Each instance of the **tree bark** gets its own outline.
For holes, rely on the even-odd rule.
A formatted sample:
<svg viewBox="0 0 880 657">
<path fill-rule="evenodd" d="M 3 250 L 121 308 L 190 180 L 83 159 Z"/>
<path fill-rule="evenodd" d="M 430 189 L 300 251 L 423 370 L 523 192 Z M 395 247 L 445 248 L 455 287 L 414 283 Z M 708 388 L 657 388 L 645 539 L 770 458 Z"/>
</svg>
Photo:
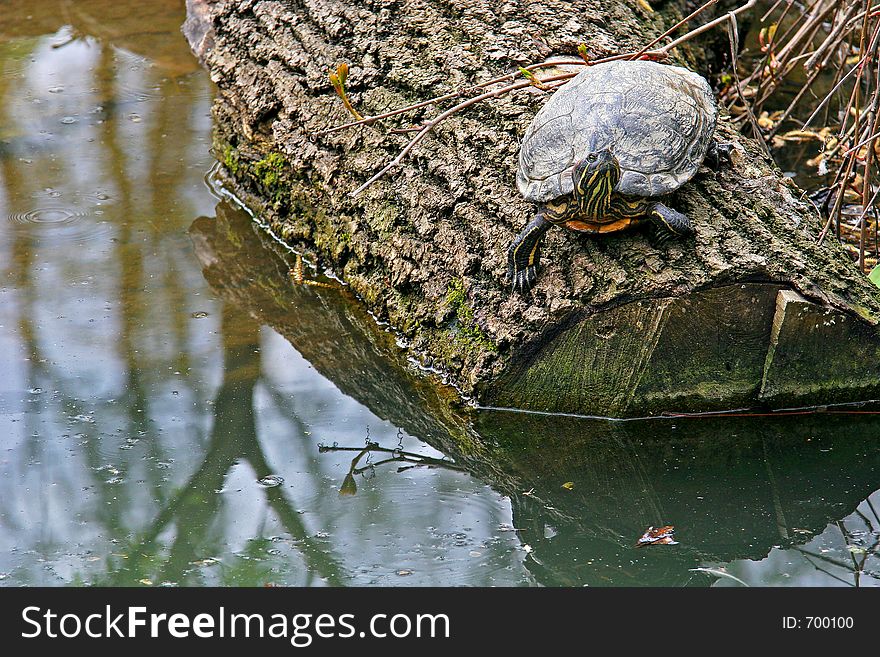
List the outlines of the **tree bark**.
<svg viewBox="0 0 880 657">
<path fill-rule="evenodd" d="M 511 292 L 506 276 L 506 248 L 536 210 L 514 188 L 519 139 L 546 95 L 534 87 L 476 105 L 442 123 L 398 168 L 354 200 L 347 195 L 397 154 L 410 136 L 390 133 L 389 128 L 411 126 L 437 113 L 430 108 L 392 120 L 322 136 L 316 133 L 349 120 L 327 77 L 342 60 L 351 64 L 348 86 L 354 105 L 364 114 L 375 114 L 472 85 L 555 55 L 575 55 L 583 42 L 592 58 L 637 49 L 681 18 L 679 2 L 659 4 L 651 14 L 633 0 L 522 1 L 456 0 L 256 0 L 232 1 L 189 0 L 188 38 L 217 85 L 215 150 L 239 193 L 276 235 L 344 280 L 378 319 L 389 322 L 406 340 L 408 349 L 424 366 L 445 371 L 464 393 L 488 404 L 588 414 L 618 415 L 863 399 L 880 391 L 880 341 L 872 327 L 880 316 L 876 291 L 834 240 L 816 244 L 821 218 L 754 143 L 720 119 L 717 137 L 738 145 L 732 167 L 715 171 L 705 168 L 671 197 L 670 204 L 691 217 L 697 236 L 658 249 L 641 229 L 593 238 L 555 229 L 547 235 L 539 283 L 526 297 Z M 677 62 L 702 71 L 706 56 L 697 46 L 674 52 Z M 796 314 L 789 302 L 803 305 L 797 316 L 810 336 L 805 342 L 791 328 Z M 842 347 L 847 340 L 858 346 L 855 354 Z M 861 360 L 854 373 L 849 366 L 856 354 Z"/>
</svg>

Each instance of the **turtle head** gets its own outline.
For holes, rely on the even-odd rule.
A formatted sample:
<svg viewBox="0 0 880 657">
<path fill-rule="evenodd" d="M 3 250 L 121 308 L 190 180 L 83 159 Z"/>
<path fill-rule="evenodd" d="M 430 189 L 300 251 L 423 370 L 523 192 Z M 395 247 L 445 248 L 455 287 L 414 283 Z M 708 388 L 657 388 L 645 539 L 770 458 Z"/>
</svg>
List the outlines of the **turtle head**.
<svg viewBox="0 0 880 657">
<path fill-rule="evenodd" d="M 609 147 L 601 150 L 588 153 L 575 167 L 573 173 L 573 195 L 581 215 L 592 218 L 602 218 L 610 206 L 612 192 L 620 178 L 621 172 L 619 163 Z"/>
</svg>

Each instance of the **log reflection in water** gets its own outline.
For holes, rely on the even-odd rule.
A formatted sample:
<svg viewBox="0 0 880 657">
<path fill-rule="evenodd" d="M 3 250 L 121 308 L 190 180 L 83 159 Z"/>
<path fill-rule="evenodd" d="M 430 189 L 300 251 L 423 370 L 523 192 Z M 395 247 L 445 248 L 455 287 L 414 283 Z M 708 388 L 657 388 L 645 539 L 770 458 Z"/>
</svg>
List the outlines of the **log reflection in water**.
<svg viewBox="0 0 880 657">
<path fill-rule="evenodd" d="M 414 370 L 395 347 L 392 337 L 345 300 L 343 292 L 292 285 L 286 278 L 289 256 L 262 237 L 246 217 L 220 205 L 216 227 L 198 223 L 191 229 L 209 280 L 222 296 L 244 308 L 286 337 L 321 373 L 376 414 L 433 445 L 461 466 L 511 499 L 519 538 L 531 551 L 526 563 L 539 583 L 551 585 L 609 584 L 704 585 L 714 579 L 693 569 L 743 558 L 760 559 L 776 546 L 802 545 L 823 532 L 828 523 L 843 519 L 877 488 L 880 454 L 875 439 L 880 421 L 872 416 L 814 415 L 772 418 L 686 418 L 624 423 L 493 411 L 468 412 L 455 406 L 430 379 Z M 633 545 L 648 527 L 674 524 L 681 544 L 634 551 Z M 341 446 L 360 454 L 364 446 L 345 442 Z M 341 484 L 350 493 L 353 480 Z M 387 478 L 393 470 L 375 471 Z"/>
</svg>

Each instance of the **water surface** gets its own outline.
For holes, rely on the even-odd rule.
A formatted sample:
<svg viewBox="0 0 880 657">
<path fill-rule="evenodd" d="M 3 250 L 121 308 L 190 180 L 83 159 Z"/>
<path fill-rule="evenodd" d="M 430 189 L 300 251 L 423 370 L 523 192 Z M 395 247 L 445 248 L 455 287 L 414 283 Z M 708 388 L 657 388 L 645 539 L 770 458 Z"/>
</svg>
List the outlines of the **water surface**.
<svg viewBox="0 0 880 657">
<path fill-rule="evenodd" d="M 392 333 L 377 325 L 343 288 L 306 266 L 303 273 L 327 286 L 293 285 L 288 272 L 297 262 L 224 193 L 212 169 L 210 146 L 212 88 L 179 34 L 183 8 L 175 1 L 131 4 L 93 0 L 8 6 L 0 22 L 0 360 L 0 584 L 5 585 L 597 585 L 874 585 L 879 581 L 880 421 L 869 415 L 664 420 L 620 423 L 469 410 L 407 362 Z M 676 525 L 678 545 L 634 548 L 636 540 L 649 526 Z"/>
</svg>

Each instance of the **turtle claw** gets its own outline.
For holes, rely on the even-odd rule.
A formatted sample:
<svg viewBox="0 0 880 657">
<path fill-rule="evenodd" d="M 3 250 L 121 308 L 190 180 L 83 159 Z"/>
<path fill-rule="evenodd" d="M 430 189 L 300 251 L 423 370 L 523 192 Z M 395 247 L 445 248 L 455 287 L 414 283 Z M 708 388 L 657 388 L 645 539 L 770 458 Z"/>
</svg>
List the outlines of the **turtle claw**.
<svg viewBox="0 0 880 657">
<path fill-rule="evenodd" d="M 522 294 L 526 294 L 533 287 L 537 280 L 537 266 L 531 265 L 514 272 L 512 276 L 512 289 Z"/>
<path fill-rule="evenodd" d="M 659 229 L 655 229 L 653 236 L 653 241 L 656 247 L 661 248 L 666 248 L 676 235 L 670 231 Z"/>
<path fill-rule="evenodd" d="M 551 225 L 548 221 L 543 218 L 543 214 L 539 213 L 526 227 L 511 244 L 507 252 L 508 276 L 511 281 L 513 290 L 525 294 L 533 287 L 537 280 L 541 238 Z"/>
</svg>

